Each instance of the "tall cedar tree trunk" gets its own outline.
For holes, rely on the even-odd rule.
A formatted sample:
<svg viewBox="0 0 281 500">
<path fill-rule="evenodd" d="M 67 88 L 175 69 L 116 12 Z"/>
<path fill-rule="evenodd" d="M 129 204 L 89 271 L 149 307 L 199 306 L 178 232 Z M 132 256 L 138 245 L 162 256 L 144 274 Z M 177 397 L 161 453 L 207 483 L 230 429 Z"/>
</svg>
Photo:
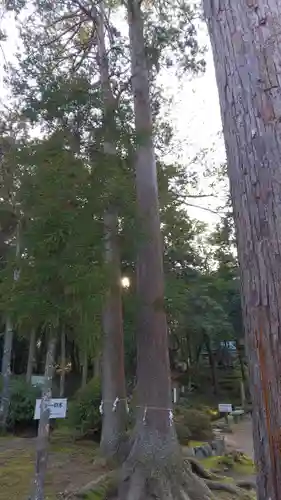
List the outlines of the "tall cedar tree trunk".
<svg viewBox="0 0 281 500">
<path fill-rule="evenodd" d="M 131 499 L 136 500 L 157 498 L 165 500 L 191 498 L 196 494 L 199 499 L 210 499 L 210 493 L 207 487 L 195 477 L 189 469 L 184 470 L 172 415 L 171 388 L 166 317 L 164 307 L 164 285 L 162 251 L 162 241 L 160 229 L 156 164 L 152 136 L 152 123 L 148 75 L 146 61 L 141 6 L 139 0 L 128 0 L 128 15 L 132 72 L 132 85 L 134 97 L 135 121 L 137 140 L 135 169 L 136 173 L 138 216 L 144 235 L 139 247 L 137 270 L 138 320 L 137 337 L 137 419 L 134 436 L 134 441 L 129 455 L 123 467 L 123 478 L 119 490 L 119 500 Z"/>
<path fill-rule="evenodd" d="M 2 378 L 2 387 L 0 407 L 0 431 L 5 432 L 7 424 L 7 420 L 9 411 L 10 397 L 10 388 L 11 366 L 12 345 L 13 341 L 13 329 L 11 321 L 7 316 L 5 328 L 4 343 L 4 347 L 2 359 L 2 368 L 1 372 Z"/>
<path fill-rule="evenodd" d="M 210 368 L 211 372 L 212 380 L 212 385 L 214 394 L 217 395 L 219 391 L 217 374 L 216 365 L 216 360 L 214 354 L 212 350 L 210 339 L 207 333 L 204 337 L 206 347 L 208 354 Z"/>
<path fill-rule="evenodd" d="M 32 373 L 33 369 L 34 356 L 35 352 L 36 332 L 37 331 L 33 328 L 31 331 L 29 342 L 29 348 L 27 365 L 26 376 L 26 382 L 29 383 L 31 382 Z"/>
<path fill-rule="evenodd" d="M 127 412 L 126 391 L 124 363 L 123 329 L 120 262 L 118 235 L 118 216 L 114 206 L 109 206 L 104 216 L 105 244 L 105 258 L 108 265 L 110 281 L 109 289 L 107 294 L 103 317 L 103 327 L 104 331 L 102 369 L 102 385 L 103 417 L 101 441 L 101 449 L 104 455 L 109 458 L 122 456 L 122 444 L 124 440 L 126 430 Z M 103 1 L 99 6 L 99 13 L 97 13 L 97 29 L 98 63 L 100 75 L 104 109 L 104 125 L 105 129 L 104 152 L 110 162 L 115 161 L 118 168 L 118 159 L 115 145 L 112 139 L 115 134 L 115 121 L 114 117 L 115 107 L 115 101 L 111 87 L 107 52 L 105 42 L 105 35 L 103 13 Z"/>
<path fill-rule="evenodd" d="M 32 494 L 30 500 L 45 500 L 44 490 L 44 486 L 47 468 L 48 454 L 49 430 L 50 425 L 49 420 L 50 412 L 49 405 L 52 395 L 52 383 L 54 371 L 54 363 L 56 343 L 56 339 L 51 337 L 48 343 L 45 368 L 45 379 L 42 394 L 41 410 L 37 440 L 35 474 Z"/>
<path fill-rule="evenodd" d="M 66 342 L 65 329 L 63 325 L 61 333 L 61 360 L 60 387 L 60 397 L 63 397 L 65 392 L 65 380 L 66 360 Z"/>
<path fill-rule="evenodd" d="M 238 252 L 241 276 L 244 322 L 250 369 L 250 382 L 253 405 L 254 446 L 258 477 L 258 499 L 281 500 L 281 383 L 281 235 L 281 95 L 280 91 L 281 73 L 281 41 L 280 36 L 281 2 L 276 0 L 223 0 L 217 1 L 203 0 L 213 50 L 228 163 L 228 168 L 237 234 Z"/>
</svg>

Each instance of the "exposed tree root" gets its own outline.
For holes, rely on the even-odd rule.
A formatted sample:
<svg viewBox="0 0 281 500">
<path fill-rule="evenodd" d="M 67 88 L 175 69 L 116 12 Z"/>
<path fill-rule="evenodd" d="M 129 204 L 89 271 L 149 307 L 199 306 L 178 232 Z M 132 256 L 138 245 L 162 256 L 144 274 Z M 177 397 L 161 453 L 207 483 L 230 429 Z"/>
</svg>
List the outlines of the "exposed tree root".
<svg viewBox="0 0 281 500">
<path fill-rule="evenodd" d="M 136 464 L 134 468 L 126 467 L 123 471 L 124 474 L 118 492 L 118 500 L 209 500 L 213 500 L 213 494 L 204 481 L 193 473 L 190 466 L 181 461 L 164 465 L 160 468 L 155 464 Z"/>
<path fill-rule="evenodd" d="M 206 469 L 202 466 L 199 461 L 192 457 L 187 458 L 189 459 L 185 459 L 185 463 L 189 463 L 191 466 L 192 472 L 201 478 L 205 480 L 213 480 L 213 481 L 222 479 L 221 476 L 212 473 Z"/>
<path fill-rule="evenodd" d="M 153 461 L 152 457 L 146 457 L 148 460 L 133 460 L 129 458 L 124 464 L 121 470 L 121 479 L 119 476 L 119 489 L 117 493 L 118 474 L 116 470 L 105 475 L 98 480 L 90 484 L 76 495 L 83 498 L 88 491 L 94 491 L 100 495 L 103 492 L 102 498 L 118 500 L 214 500 L 219 497 L 219 493 L 227 493 L 229 498 L 233 499 L 244 500 L 251 498 L 246 491 L 237 485 L 223 482 L 223 477 L 213 474 L 207 470 L 195 458 L 182 459 L 181 455 L 177 455 L 167 461 L 164 458 Z"/>
<path fill-rule="evenodd" d="M 247 480 L 240 480 L 242 481 L 237 481 L 237 486 L 243 489 L 250 490 L 254 490 L 256 489 L 256 485 L 255 481 Z"/>
<path fill-rule="evenodd" d="M 127 474 L 123 475 L 121 484 L 117 493 L 117 486 L 118 478 L 117 471 L 113 471 L 106 474 L 86 486 L 75 495 L 79 498 L 84 498 L 88 493 L 93 492 L 108 500 L 215 500 L 217 495 L 213 492 L 229 493 L 229 498 L 246 500 L 251 498 L 240 485 L 225 483 L 207 478 L 209 474 L 199 463 L 200 476 L 206 476 L 203 481 L 201 477 L 197 477 L 186 463 L 183 469 L 182 463 L 180 469 L 168 468 L 151 470 L 146 467 L 141 467 L 138 465 L 130 472 L 128 469 Z M 199 464 L 195 461 L 196 466 Z"/>
<path fill-rule="evenodd" d="M 244 492 L 238 487 L 234 484 L 213 481 L 206 479 L 205 481 L 210 490 L 215 491 L 222 491 L 233 494 L 234 495 L 240 496 L 244 496 Z"/>
</svg>

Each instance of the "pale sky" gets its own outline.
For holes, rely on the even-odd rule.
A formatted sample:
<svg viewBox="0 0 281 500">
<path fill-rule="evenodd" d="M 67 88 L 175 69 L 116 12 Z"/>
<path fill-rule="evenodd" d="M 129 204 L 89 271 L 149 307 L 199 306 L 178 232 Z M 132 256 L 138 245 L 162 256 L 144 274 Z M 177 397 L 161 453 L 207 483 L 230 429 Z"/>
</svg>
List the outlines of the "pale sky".
<svg viewBox="0 0 281 500">
<path fill-rule="evenodd" d="M 175 130 L 175 147 L 171 157 L 176 157 L 182 162 L 188 165 L 191 159 L 203 149 L 208 149 L 205 159 L 209 165 L 214 163 L 219 164 L 225 161 L 225 153 L 223 140 L 221 132 L 221 120 L 213 62 L 206 30 L 200 31 L 200 40 L 209 47 L 205 56 L 206 64 L 206 70 L 203 75 L 196 77 L 187 77 L 179 82 L 175 75 L 162 76 L 161 80 L 167 90 L 168 95 L 173 97 L 173 107 L 168 111 Z M 2 100 L 6 93 L 3 83 L 5 58 L 10 60 L 15 52 L 18 41 L 16 29 L 12 16 L 10 16 L 3 26 L 8 34 L 8 41 L 2 44 L 2 50 L 0 54 L 0 89 Z M 194 208 L 189 207 L 188 211 L 192 217 L 205 221 L 211 224 L 218 222 L 219 218 L 212 213 Z M 218 193 L 217 198 L 192 200 L 195 204 L 215 210 L 223 203 L 223 197 Z M 208 182 L 204 177 L 204 167 L 198 163 L 197 168 L 199 173 L 201 190 L 209 191 Z"/>
</svg>

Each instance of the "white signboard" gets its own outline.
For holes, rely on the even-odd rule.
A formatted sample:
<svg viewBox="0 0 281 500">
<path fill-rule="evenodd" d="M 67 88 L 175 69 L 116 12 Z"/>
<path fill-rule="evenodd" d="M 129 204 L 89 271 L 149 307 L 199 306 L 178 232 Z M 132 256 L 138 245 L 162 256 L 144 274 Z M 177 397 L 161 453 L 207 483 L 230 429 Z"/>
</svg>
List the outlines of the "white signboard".
<svg viewBox="0 0 281 500">
<path fill-rule="evenodd" d="M 231 413 L 232 411 L 232 404 L 219 404 L 218 407 L 219 412 L 222 413 Z"/>
<path fill-rule="evenodd" d="M 64 418 L 66 417 L 67 405 L 67 399 L 63 398 L 55 398 L 50 400 L 49 408 L 50 410 L 50 414 L 49 418 L 51 419 Z M 41 399 L 37 399 L 36 402 L 34 417 L 35 421 L 40 419 L 41 407 Z"/>
<path fill-rule="evenodd" d="M 44 385 L 45 377 L 44 375 L 35 375 L 31 377 L 31 382 L 32 386 L 37 387 L 42 387 Z"/>
</svg>

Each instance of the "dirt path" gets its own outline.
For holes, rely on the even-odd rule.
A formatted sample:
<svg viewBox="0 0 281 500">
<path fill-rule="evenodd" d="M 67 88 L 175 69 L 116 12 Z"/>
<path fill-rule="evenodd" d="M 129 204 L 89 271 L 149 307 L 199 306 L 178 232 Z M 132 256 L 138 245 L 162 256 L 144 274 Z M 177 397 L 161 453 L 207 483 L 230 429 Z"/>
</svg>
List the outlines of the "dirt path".
<svg viewBox="0 0 281 500">
<path fill-rule="evenodd" d="M 254 458 L 253 444 L 252 429 L 252 423 L 250 418 L 246 418 L 238 424 L 233 424 L 232 429 L 234 433 L 225 435 L 225 438 L 227 446 L 232 449 L 234 448 L 242 451 L 246 454 L 252 458 Z"/>
</svg>

